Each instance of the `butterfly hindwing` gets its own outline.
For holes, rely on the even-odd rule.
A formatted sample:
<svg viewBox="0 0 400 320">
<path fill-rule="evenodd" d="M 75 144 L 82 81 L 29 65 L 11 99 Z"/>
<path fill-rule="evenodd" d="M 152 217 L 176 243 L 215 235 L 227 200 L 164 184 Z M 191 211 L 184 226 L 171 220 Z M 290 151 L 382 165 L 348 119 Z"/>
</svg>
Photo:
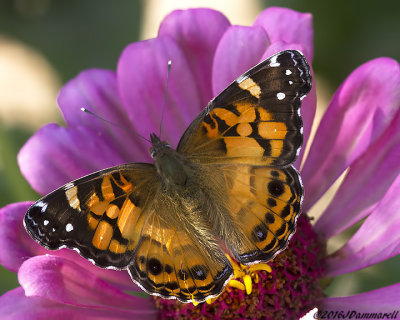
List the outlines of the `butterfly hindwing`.
<svg viewBox="0 0 400 320">
<path fill-rule="evenodd" d="M 241 76 L 210 102 L 206 109 L 196 118 L 186 131 L 179 144 L 178 150 L 189 157 L 204 162 L 223 163 L 230 162 L 277 166 L 288 165 L 294 161 L 302 144 L 302 123 L 299 111 L 301 100 L 309 91 L 311 87 L 311 77 L 309 67 L 303 55 L 298 51 L 283 51 L 262 62 Z"/>
<path fill-rule="evenodd" d="M 245 165 L 233 165 L 222 167 L 226 177 L 228 196 L 226 206 L 232 220 L 236 222 L 237 227 L 242 233 L 244 238 L 250 240 L 242 245 L 238 245 L 236 241 L 232 241 L 229 237 L 224 240 L 238 261 L 244 264 L 270 260 L 278 253 L 285 248 L 290 238 L 295 233 L 296 220 L 300 213 L 303 194 L 303 188 L 297 171 L 291 166 L 284 168 L 275 168 Z"/>
<path fill-rule="evenodd" d="M 144 225 L 139 245 L 135 255 L 134 261 L 128 269 L 132 278 L 141 285 L 143 289 L 150 293 L 158 295 L 164 298 L 176 298 L 183 302 L 196 301 L 202 303 L 205 299 L 219 295 L 232 274 L 232 267 L 220 248 L 213 244 L 200 244 L 194 235 L 182 226 L 177 226 L 166 222 L 159 213 L 162 208 L 158 207 Z"/>
<path fill-rule="evenodd" d="M 97 265 L 102 267 L 119 269 L 124 268 L 129 264 L 139 240 L 140 225 L 144 223 L 145 213 L 145 208 L 158 186 L 154 166 L 149 164 L 128 164 L 100 171 L 69 183 L 47 195 L 30 207 L 24 219 L 25 226 L 30 235 L 43 246 L 49 249 L 54 250 L 64 247 L 77 249 L 82 256 L 91 260 Z"/>
</svg>

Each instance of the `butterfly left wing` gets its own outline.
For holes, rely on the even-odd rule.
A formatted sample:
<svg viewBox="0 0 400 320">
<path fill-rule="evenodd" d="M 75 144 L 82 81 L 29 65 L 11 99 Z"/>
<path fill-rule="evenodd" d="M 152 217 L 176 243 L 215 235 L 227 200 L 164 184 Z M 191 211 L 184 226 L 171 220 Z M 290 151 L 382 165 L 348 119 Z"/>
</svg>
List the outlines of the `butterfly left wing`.
<svg viewBox="0 0 400 320">
<path fill-rule="evenodd" d="M 138 231 L 145 220 L 145 210 L 151 201 L 151 195 L 155 193 L 159 185 L 154 166 L 149 164 L 136 163 L 123 165 L 100 171 L 66 184 L 41 199 L 29 208 L 24 219 L 24 225 L 29 234 L 41 245 L 51 250 L 55 250 L 65 247 L 75 249 L 84 257 L 92 261 L 100 267 L 120 269 L 125 268 L 133 258 L 134 251 L 138 244 L 140 235 Z"/>
</svg>

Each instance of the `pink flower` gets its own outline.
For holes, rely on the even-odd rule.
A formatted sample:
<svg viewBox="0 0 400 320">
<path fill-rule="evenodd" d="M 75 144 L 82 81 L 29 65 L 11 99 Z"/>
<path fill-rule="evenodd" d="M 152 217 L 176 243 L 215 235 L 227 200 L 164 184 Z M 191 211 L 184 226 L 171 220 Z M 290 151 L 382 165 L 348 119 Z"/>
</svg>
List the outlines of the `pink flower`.
<svg viewBox="0 0 400 320">
<path fill-rule="evenodd" d="M 252 66 L 274 53 L 286 49 L 300 49 L 311 63 L 313 57 L 311 15 L 280 8 L 270 8 L 262 12 L 252 27 L 232 26 L 220 12 L 204 9 L 174 11 L 161 23 L 158 38 L 131 44 L 123 51 L 116 71 L 92 69 L 84 71 L 64 86 L 57 100 L 68 127 L 51 124 L 42 127 L 21 149 L 18 160 L 22 172 L 35 190 L 43 195 L 71 180 L 100 169 L 127 162 L 150 161 L 147 143 L 130 133 L 108 125 L 81 112 L 80 107 L 86 107 L 111 121 L 136 130 L 146 136 L 158 128 L 160 111 L 166 84 L 165 77 L 166 61 L 173 61 L 163 128 L 165 139 L 175 146 L 187 126 L 207 103 L 234 79 Z M 303 216 L 288 249 L 271 262 L 272 273 L 258 272 L 259 283 L 253 285 L 257 305 L 252 305 L 252 317 L 299 317 L 318 305 L 321 310 L 356 310 L 362 312 L 390 312 L 400 305 L 400 283 L 350 297 L 323 297 L 318 279 L 355 271 L 397 255 L 400 250 L 400 160 L 400 71 L 398 62 L 388 58 L 379 58 L 366 63 L 354 71 L 336 92 L 321 123 L 301 172 L 305 188 Z M 3 319 L 43 319 L 53 317 L 60 319 L 153 319 L 171 314 L 171 302 L 175 311 L 171 316 L 198 314 L 210 314 L 206 303 L 200 306 L 182 305 L 172 300 L 157 302 L 158 310 L 153 299 L 127 293 L 140 290 L 130 279 L 127 273 L 97 268 L 71 250 L 48 251 L 35 243 L 24 230 L 21 219 L 32 202 L 10 204 L 0 210 L 0 264 L 17 273 L 21 286 L 0 297 L 0 313 Z M 312 229 L 306 217 L 307 212 L 345 170 L 347 174 L 334 199 Z M 325 242 L 332 237 L 365 218 L 361 227 L 343 247 L 333 254 L 325 257 Z M 305 144 L 309 136 L 315 110 L 315 88 L 302 104 Z M 245 295 L 241 290 L 230 287 L 225 299 L 244 298 L 239 311 L 242 317 L 250 312 Z M 212 304 L 213 316 L 222 318 L 231 312 L 229 301 L 221 298 Z M 296 163 L 301 164 L 302 152 Z"/>
</svg>

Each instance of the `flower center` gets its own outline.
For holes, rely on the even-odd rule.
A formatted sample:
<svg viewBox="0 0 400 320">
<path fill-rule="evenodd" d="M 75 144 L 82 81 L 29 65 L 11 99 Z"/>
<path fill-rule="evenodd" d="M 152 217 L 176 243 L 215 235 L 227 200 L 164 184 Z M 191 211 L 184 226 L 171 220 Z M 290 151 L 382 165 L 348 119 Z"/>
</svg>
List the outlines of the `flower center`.
<svg viewBox="0 0 400 320">
<path fill-rule="evenodd" d="M 247 319 L 286 319 L 299 318 L 315 307 L 323 295 L 321 286 L 319 282 L 324 272 L 325 243 L 321 242 L 312 228 L 307 216 L 303 214 L 298 220 L 296 233 L 292 238 L 287 249 L 269 262 L 245 266 L 230 258 L 234 271 L 233 279 L 227 285 L 221 295 L 216 298 L 210 299 L 203 303 L 185 304 L 175 300 L 167 300 L 157 297 L 153 297 L 156 307 L 160 312 L 160 319 L 232 319 L 236 318 Z"/>
</svg>

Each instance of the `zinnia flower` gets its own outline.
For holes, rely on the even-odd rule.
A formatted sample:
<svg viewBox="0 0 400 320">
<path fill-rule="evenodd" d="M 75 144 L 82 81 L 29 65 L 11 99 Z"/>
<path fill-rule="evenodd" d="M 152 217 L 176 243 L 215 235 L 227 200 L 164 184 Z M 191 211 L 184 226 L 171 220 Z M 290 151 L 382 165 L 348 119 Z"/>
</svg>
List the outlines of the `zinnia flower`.
<svg viewBox="0 0 400 320">
<path fill-rule="evenodd" d="M 28 236 L 22 225 L 23 216 L 32 202 L 14 203 L 0 210 L 0 264 L 17 273 L 21 286 L 0 296 L 0 312 L 2 319 L 144 319 L 169 318 L 184 319 L 207 318 L 292 319 L 300 317 L 317 306 L 323 311 L 391 312 L 400 306 L 400 283 L 349 297 L 324 297 L 322 284 L 324 279 L 364 268 L 398 254 L 400 250 L 400 72 L 398 62 L 388 58 L 379 58 L 362 65 L 349 76 L 336 92 L 321 122 L 301 172 L 305 188 L 303 212 L 288 249 L 266 264 L 248 268 L 235 263 L 235 280 L 230 282 L 219 298 L 197 306 L 130 293 L 141 291 L 131 280 L 126 272 L 99 269 L 71 250 L 49 251 L 41 247 Z M 34 189 L 43 195 L 65 183 L 96 170 L 128 162 L 151 161 L 147 143 L 130 132 L 111 126 L 80 111 L 81 107 L 86 107 L 105 118 L 147 136 L 158 128 L 166 83 L 166 61 L 173 61 L 163 126 L 163 137 L 174 147 L 185 129 L 205 105 L 234 79 L 255 64 L 276 52 L 286 49 L 300 49 L 311 64 L 313 53 L 312 16 L 280 8 L 269 8 L 261 13 L 251 27 L 232 26 L 220 12 L 204 9 L 175 11 L 163 20 L 157 38 L 132 44 L 123 51 L 116 72 L 96 69 L 84 71 L 62 88 L 58 102 L 67 127 L 49 124 L 40 129 L 21 149 L 18 160 L 22 172 Z M 310 223 L 306 213 L 346 169 L 347 173 L 333 200 L 313 227 Z M 364 219 L 362 226 L 341 249 L 330 255 L 326 254 L 326 240 Z M 315 88 L 302 104 L 305 144 L 309 136 L 315 112 Z M 302 152 L 296 163 L 299 168 L 303 157 Z"/>
</svg>

